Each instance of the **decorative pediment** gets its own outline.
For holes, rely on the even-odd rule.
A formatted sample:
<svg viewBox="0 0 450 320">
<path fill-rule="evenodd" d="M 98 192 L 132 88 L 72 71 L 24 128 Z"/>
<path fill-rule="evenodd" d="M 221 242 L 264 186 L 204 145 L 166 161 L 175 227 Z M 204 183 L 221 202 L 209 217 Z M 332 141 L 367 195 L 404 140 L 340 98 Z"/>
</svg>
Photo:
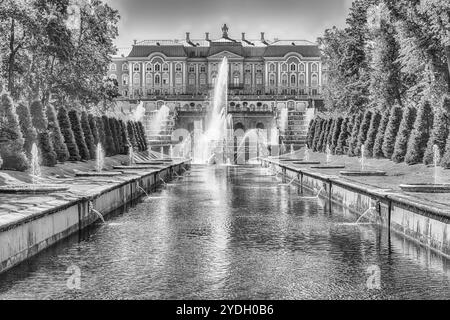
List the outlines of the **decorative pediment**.
<svg viewBox="0 0 450 320">
<path fill-rule="evenodd" d="M 221 60 L 226 56 L 228 60 L 243 59 L 243 57 L 239 55 L 225 50 L 215 54 L 208 57 L 209 60 Z"/>
</svg>

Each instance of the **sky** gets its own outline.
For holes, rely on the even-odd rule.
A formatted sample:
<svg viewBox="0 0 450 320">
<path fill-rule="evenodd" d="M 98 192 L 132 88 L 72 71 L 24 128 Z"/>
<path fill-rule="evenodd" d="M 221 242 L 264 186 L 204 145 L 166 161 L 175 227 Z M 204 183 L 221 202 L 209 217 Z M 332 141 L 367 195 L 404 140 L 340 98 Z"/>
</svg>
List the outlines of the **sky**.
<svg viewBox="0 0 450 320">
<path fill-rule="evenodd" d="M 345 22 L 352 0 L 104 0 L 112 7 L 119 11 L 121 18 L 119 25 L 119 36 L 116 41 L 117 48 L 131 47 L 134 39 L 140 40 L 185 39 L 185 32 L 190 32 L 192 39 L 203 39 L 205 32 L 209 32 L 212 39 L 221 37 L 221 27 L 225 22 L 229 28 L 229 37 L 237 39 L 241 39 L 241 33 L 245 31 L 247 39 L 260 39 L 260 32 L 265 32 L 266 39 L 305 40 L 316 41 L 317 37 L 323 34 L 324 30 L 333 26 L 343 27 Z"/>
</svg>

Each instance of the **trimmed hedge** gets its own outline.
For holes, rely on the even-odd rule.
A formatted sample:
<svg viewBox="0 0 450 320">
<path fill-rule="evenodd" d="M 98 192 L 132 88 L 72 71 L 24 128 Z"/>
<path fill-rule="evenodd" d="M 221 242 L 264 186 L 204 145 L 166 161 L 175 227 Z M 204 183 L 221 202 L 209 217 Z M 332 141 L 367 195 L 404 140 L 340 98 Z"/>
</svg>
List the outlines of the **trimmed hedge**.
<svg viewBox="0 0 450 320">
<path fill-rule="evenodd" d="M 37 142 L 37 132 L 32 123 L 31 114 L 28 105 L 24 102 L 19 102 L 16 109 L 19 119 L 21 130 L 24 140 L 24 144 L 23 148 L 29 160 L 31 157 L 31 153 L 32 145 Z"/>
<path fill-rule="evenodd" d="M 432 109 L 430 103 L 426 100 L 420 107 L 418 111 L 416 119 L 414 124 L 414 128 L 412 132 L 408 142 L 407 153 L 405 157 L 405 162 L 411 165 L 423 162 L 424 153 L 427 146 L 428 141 L 430 137 L 431 130 L 433 123 L 433 118 Z"/>
<path fill-rule="evenodd" d="M 355 153 L 357 148 L 358 142 L 358 137 L 361 125 L 363 118 L 364 115 L 361 113 L 359 113 L 355 116 L 351 135 L 349 138 L 350 139 L 348 145 L 347 155 L 352 157 L 358 155 Z"/>
<path fill-rule="evenodd" d="M 109 120 L 107 116 L 103 115 L 102 117 L 105 140 L 104 150 L 105 150 L 107 156 L 113 156 L 117 154 L 114 140 L 113 139 L 112 131 L 110 127 Z"/>
<path fill-rule="evenodd" d="M 347 116 L 343 121 L 341 127 L 340 133 L 338 139 L 335 150 L 334 149 L 335 154 L 339 155 L 343 155 L 345 151 L 345 147 L 347 146 L 347 141 L 351 133 L 351 129 L 352 129 L 351 125 L 352 119 L 354 117 Z"/>
<path fill-rule="evenodd" d="M 400 163 L 404 161 L 407 150 L 408 141 L 412 130 L 413 130 L 414 124 L 416 118 L 417 112 L 415 108 L 411 107 L 408 107 L 404 110 L 402 120 L 395 144 L 394 151 L 392 156 L 392 160 L 396 163 Z"/>
<path fill-rule="evenodd" d="M 445 152 L 446 143 L 449 132 L 448 125 L 448 116 L 444 110 L 440 105 L 439 107 L 435 108 L 434 118 L 433 122 L 433 126 L 430 138 L 428 141 L 427 147 L 424 155 L 423 162 L 426 165 L 432 164 L 434 161 L 434 145 L 437 145 L 439 152 L 439 157 L 441 160 Z"/>
<path fill-rule="evenodd" d="M 377 110 L 375 110 L 372 114 L 372 116 L 370 124 L 369 129 L 365 143 L 365 156 L 370 157 L 372 157 L 376 137 L 378 132 L 382 117 L 381 113 Z"/>
<path fill-rule="evenodd" d="M 89 121 L 88 115 L 86 111 L 82 111 L 81 114 L 81 124 L 84 135 L 85 141 L 85 143 L 89 151 L 90 159 L 95 159 L 96 157 L 96 146 L 94 137 L 92 133 L 91 128 Z"/>
<path fill-rule="evenodd" d="M 383 142 L 382 149 L 384 157 L 391 160 L 393 154 L 396 140 L 397 136 L 399 130 L 403 112 L 401 106 L 395 106 L 391 109 L 391 113 L 384 137 Z"/>
<path fill-rule="evenodd" d="M 89 124 L 94 141 L 95 147 L 100 142 L 99 138 L 99 134 L 97 124 L 96 118 L 91 114 L 88 114 L 88 118 Z"/>
<path fill-rule="evenodd" d="M 308 148 L 311 148 L 313 142 L 315 130 L 315 126 L 316 124 L 317 118 L 315 118 L 311 120 L 309 124 L 307 138 L 307 144 Z"/>
<path fill-rule="evenodd" d="M 50 136 L 48 128 L 48 120 L 45 114 L 43 104 L 37 100 L 32 102 L 30 107 L 30 111 L 32 118 L 32 122 L 37 131 L 38 135 L 39 146 L 41 153 L 41 163 L 43 166 L 54 167 L 57 163 L 57 155 L 50 140 Z"/>
<path fill-rule="evenodd" d="M 57 160 L 64 163 L 66 161 L 70 158 L 70 155 L 67 147 L 64 141 L 64 138 L 58 121 L 57 116 L 55 109 L 50 103 L 47 107 L 48 129 L 50 133 L 50 139 L 57 156 Z"/>
<path fill-rule="evenodd" d="M 72 130 L 74 134 L 75 140 L 76 143 L 79 151 L 79 154 L 82 160 L 90 160 L 90 153 L 88 147 L 87 148 L 85 137 L 83 132 L 79 113 L 75 110 L 70 110 L 68 113 L 71 125 Z"/>
<path fill-rule="evenodd" d="M 335 121 L 334 130 L 333 128 L 331 143 L 331 150 L 334 154 L 336 149 L 338 142 L 338 140 L 341 132 L 342 126 L 342 122 L 343 124 L 344 120 L 342 117 L 338 117 Z"/>
<path fill-rule="evenodd" d="M 78 148 L 72 128 L 70 120 L 66 109 L 63 105 L 58 108 L 58 115 L 57 115 L 62 135 L 63 135 L 65 143 L 69 153 L 69 159 L 67 160 L 73 161 L 77 161 L 81 160 Z"/>
<path fill-rule="evenodd" d="M 360 127 L 358 134 L 356 147 L 353 151 L 353 154 L 357 156 L 361 156 L 361 149 L 362 147 L 365 143 L 367 139 L 367 135 L 370 128 L 370 126 L 372 118 L 372 112 L 371 110 L 367 110 L 364 114 Z"/>
<path fill-rule="evenodd" d="M 376 136 L 373 149 L 373 157 L 376 158 L 383 158 L 384 156 L 382 146 L 383 146 L 384 138 L 387 126 L 390 118 L 391 110 L 386 108 L 382 113 L 382 117 L 377 135 Z"/>
</svg>

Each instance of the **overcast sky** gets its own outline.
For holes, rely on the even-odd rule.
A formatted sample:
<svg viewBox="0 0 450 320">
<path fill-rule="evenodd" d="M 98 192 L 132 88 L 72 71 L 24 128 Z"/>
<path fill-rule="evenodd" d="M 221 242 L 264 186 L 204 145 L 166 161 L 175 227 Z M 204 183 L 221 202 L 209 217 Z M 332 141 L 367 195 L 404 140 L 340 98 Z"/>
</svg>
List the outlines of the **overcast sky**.
<svg viewBox="0 0 450 320">
<path fill-rule="evenodd" d="M 105 0 L 114 8 L 120 11 L 121 19 L 119 30 L 119 37 L 116 42 L 117 47 L 130 47 L 134 39 L 140 40 L 151 39 L 183 39 L 186 32 L 190 32 L 193 39 L 202 39 L 205 32 L 210 32 L 211 39 L 221 37 L 221 25 L 227 23 L 231 37 L 239 39 L 244 31 L 249 39 L 259 39 L 261 32 L 266 32 L 266 39 L 302 39 L 314 41 L 322 34 L 325 29 L 334 26 L 343 26 L 352 0 L 190 0 Z"/>
</svg>

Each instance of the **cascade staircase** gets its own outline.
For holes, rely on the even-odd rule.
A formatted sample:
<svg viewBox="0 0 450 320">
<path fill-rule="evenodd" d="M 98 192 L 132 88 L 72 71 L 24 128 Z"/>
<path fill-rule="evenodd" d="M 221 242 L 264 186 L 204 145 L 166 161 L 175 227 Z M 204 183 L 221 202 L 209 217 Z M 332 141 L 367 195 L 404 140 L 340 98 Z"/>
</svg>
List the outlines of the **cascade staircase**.
<svg viewBox="0 0 450 320">
<path fill-rule="evenodd" d="M 157 150 L 162 147 L 166 150 L 172 145 L 172 134 L 175 128 L 176 116 L 175 112 L 170 111 L 166 119 L 163 119 L 160 127 L 155 131 L 151 124 L 153 119 L 155 118 L 158 111 L 153 111 L 146 114 L 145 121 L 145 125 L 147 140 L 149 147 L 153 150 Z"/>
<path fill-rule="evenodd" d="M 293 145 L 294 150 L 298 150 L 306 145 L 306 140 L 308 128 L 308 125 L 305 112 L 300 112 L 295 110 L 295 108 L 288 108 L 288 117 L 287 124 L 285 128 L 284 132 L 280 131 L 280 144 L 284 144 L 286 153 L 290 151 Z"/>
</svg>

